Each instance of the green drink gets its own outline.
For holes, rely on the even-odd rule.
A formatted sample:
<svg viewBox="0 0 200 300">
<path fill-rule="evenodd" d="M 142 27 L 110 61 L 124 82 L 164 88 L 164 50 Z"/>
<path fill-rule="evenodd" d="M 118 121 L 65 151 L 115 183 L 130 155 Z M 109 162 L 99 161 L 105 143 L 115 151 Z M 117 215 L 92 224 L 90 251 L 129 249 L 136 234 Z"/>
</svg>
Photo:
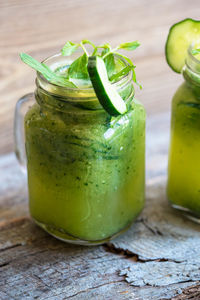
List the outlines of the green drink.
<svg viewBox="0 0 200 300">
<path fill-rule="evenodd" d="M 100 104 L 90 83 L 86 80 L 76 80 L 76 89 L 58 86 L 46 81 L 42 75 L 38 74 L 35 95 L 36 102 L 28 111 L 25 116 L 25 137 L 28 177 L 30 214 L 37 224 L 56 237 L 69 242 L 88 245 L 102 243 L 129 227 L 141 211 L 144 204 L 144 180 L 145 128 L 145 112 L 143 106 L 134 97 L 133 83 L 130 72 L 113 85 L 124 100 L 127 106 L 127 111 L 124 115 L 112 116 L 105 111 Z M 67 64 L 66 59 L 61 56 L 49 58 L 45 63 L 51 68 L 56 64 L 60 69 Z M 120 58 L 120 63 L 125 63 L 123 59 Z"/>
<path fill-rule="evenodd" d="M 182 211 L 191 219 L 199 222 L 200 216 L 200 158 L 199 156 L 200 150 L 200 70 L 199 49 L 193 49 L 195 42 L 199 42 L 200 34 L 200 22 L 189 19 L 174 25 L 171 30 L 168 39 L 171 44 L 166 47 L 171 55 L 168 61 L 173 69 L 178 72 L 182 71 L 185 81 L 179 88 L 173 97 L 172 106 L 171 129 L 171 136 L 169 152 L 168 175 L 167 194 L 169 200 L 173 207 Z M 186 45 L 190 47 L 185 49 Z M 176 57 L 180 53 L 180 57 Z"/>
<path fill-rule="evenodd" d="M 169 154 L 168 177 L 168 197 L 172 204 L 174 206 L 181 209 L 191 211 L 195 216 L 200 217 L 200 160 L 199 156 L 200 148 L 200 87 L 198 89 L 187 82 L 184 82 L 173 98 L 172 110 L 171 133 L 171 140 Z"/>
</svg>

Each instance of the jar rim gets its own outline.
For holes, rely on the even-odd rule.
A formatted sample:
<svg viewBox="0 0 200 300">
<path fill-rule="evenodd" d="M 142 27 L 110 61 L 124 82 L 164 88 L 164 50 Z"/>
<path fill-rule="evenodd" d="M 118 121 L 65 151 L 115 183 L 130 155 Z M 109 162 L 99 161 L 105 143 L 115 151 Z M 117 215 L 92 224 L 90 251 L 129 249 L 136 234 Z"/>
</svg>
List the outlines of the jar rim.
<svg viewBox="0 0 200 300">
<path fill-rule="evenodd" d="M 197 59 L 192 53 L 192 51 L 194 47 L 194 43 L 192 43 L 188 48 L 187 53 L 188 51 L 188 54 L 194 62 L 200 65 L 200 60 Z"/>
<path fill-rule="evenodd" d="M 198 60 L 192 53 L 193 48 L 194 50 L 194 43 L 193 43 L 188 47 L 187 51 L 187 55 L 185 61 L 185 66 L 183 68 L 182 72 L 183 72 L 187 71 L 195 76 L 192 77 L 196 77 L 198 80 L 199 82 L 200 70 L 200 60 Z"/>
<path fill-rule="evenodd" d="M 200 60 L 198 60 L 192 53 L 193 48 L 194 50 L 194 43 L 193 43 L 188 47 L 187 51 L 187 55 L 185 60 L 185 64 L 182 70 L 182 73 L 185 80 L 191 85 L 200 86 Z"/>
<path fill-rule="evenodd" d="M 50 92 L 50 90 L 54 91 L 59 89 L 59 90 L 63 92 L 67 91 L 72 93 L 73 92 L 90 92 L 94 91 L 92 86 L 90 87 L 80 87 L 82 88 L 76 87 L 66 87 L 53 83 L 49 81 L 39 72 L 37 72 L 37 78 L 36 80 L 40 82 L 38 83 L 43 83 L 43 88 L 46 90 L 44 87 L 48 85 L 48 89 Z M 111 83 L 114 86 L 120 88 L 124 86 L 124 84 L 127 84 L 132 80 L 133 72 L 131 69 L 129 72 L 119 79 Z M 56 58 L 62 57 L 64 58 L 61 53 L 57 53 L 55 54 L 50 56 L 43 60 L 42 63 L 47 63 Z M 119 58 L 125 65 L 125 67 L 129 65 L 127 61 L 122 57 L 116 54 L 114 54 L 114 56 Z M 82 51 L 78 50 L 77 49 L 76 53 L 80 53 Z"/>
</svg>

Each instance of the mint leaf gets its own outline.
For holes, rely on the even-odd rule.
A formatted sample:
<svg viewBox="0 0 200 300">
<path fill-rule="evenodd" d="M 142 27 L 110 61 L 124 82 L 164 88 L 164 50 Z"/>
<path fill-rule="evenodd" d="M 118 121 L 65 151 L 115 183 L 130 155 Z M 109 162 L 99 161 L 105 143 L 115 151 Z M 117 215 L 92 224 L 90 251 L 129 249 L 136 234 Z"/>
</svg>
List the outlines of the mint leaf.
<svg viewBox="0 0 200 300">
<path fill-rule="evenodd" d="M 129 73 L 132 68 L 133 70 L 133 67 L 129 65 L 127 66 L 118 72 L 119 73 L 114 74 L 110 77 L 110 81 L 115 81 L 119 79 L 120 77 L 124 76 Z"/>
<path fill-rule="evenodd" d="M 141 45 L 140 44 L 138 41 L 134 41 L 132 42 L 128 42 L 120 44 L 117 48 L 118 49 L 124 49 L 130 51 L 134 50 Z"/>
<path fill-rule="evenodd" d="M 107 71 L 109 79 L 114 73 L 115 69 L 115 61 L 114 56 L 115 55 L 111 54 L 107 56 L 106 56 L 104 60 L 104 61 Z M 101 54 L 101 56 L 102 56 L 109 52 L 110 52 L 110 47 L 105 47 Z"/>
<path fill-rule="evenodd" d="M 84 54 L 75 60 L 70 66 L 68 72 L 69 77 L 79 79 L 88 79 L 89 77 L 89 75 L 87 69 L 88 58 L 86 53 L 84 53 Z"/>
<path fill-rule="evenodd" d="M 21 53 L 20 56 L 21 60 L 28 65 L 40 73 L 49 81 L 56 84 L 69 87 L 75 87 L 77 86 L 65 78 L 54 73 L 48 66 L 44 64 L 39 62 L 27 54 L 23 53 Z"/>
<path fill-rule="evenodd" d="M 196 49 L 194 49 L 191 51 L 192 55 L 195 55 L 200 54 L 200 48 Z"/>
<path fill-rule="evenodd" d="M 134 70 L 136 66 L 135 66 L 131 60 L 132 59 L 130 59 L 127 57 L 121 54 L 121 53 L 116 52 L 114 53 L 124 58 L 129 64 L 132 68 L 133 77 L 132 78 L 134 82 L 138 85 L 141 90 L 142 88 L 141 84 L 137 81 L 136 76 L 135 70 Z"/>
<path fill-rule="evenodd" d="M 136 49 L 140 44 L 138 41 L 132 41 L 134 42 L 129 42 L 120 44 L 120 45 L 113 49 L 109 48 L 109 49 L 110 50 L 103 54 L 102 59 L 103 57 L 104 61 L 112 54 L 117 54 L 119 56 L 123 57 L 129 64 L 132 68 L 133 78 L 132 76 L 133 81 L 140 87 L 141 90 L 142 86 L 137 82 L 136 77 L 135 71 L 134 69 L 135 67 L 132 62 L 129 58 L 125 56 L 120 53 L 116 52 L 119 49 L 123 49 L 131 51 Z"/>
<path fill-rule="evenodd" d="M 64 56 L 68 56 L 75 52 L 76 50 L 79 46 L 80 45 L 69 41 L 64 45 L 64 46 L 61 51 L 62 55 Z"/>
</svg>

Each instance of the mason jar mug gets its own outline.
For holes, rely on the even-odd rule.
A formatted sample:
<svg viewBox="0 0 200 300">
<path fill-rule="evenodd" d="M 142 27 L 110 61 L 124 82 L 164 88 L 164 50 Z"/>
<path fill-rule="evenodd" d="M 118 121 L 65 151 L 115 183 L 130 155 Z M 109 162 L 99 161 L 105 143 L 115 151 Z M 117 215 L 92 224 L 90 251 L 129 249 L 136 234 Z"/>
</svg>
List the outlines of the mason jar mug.
<svg viewBox="0 0 200 300">
<path fill-rule="evenodd" d="M 144 204 L 144 192 L 145 116 L 144 108 L 134 97 L 132 77 L 130 73 L 114 84 L 119 93 L 127 103 L 128 109 L 126 114 L 115 117 L 110 116 L 101 106 L 92 87 L 69 88 L 58 86 L 47 81 L 41 74 L 37 74 L 35 93 L 25 96 L 19 100 L 16 107 L 15 128 L 16 154 L 25 171 L 27 167 L 29 198 L 29 207 L 31 216 L 38 225 L 57 238 L 67 242 L 86 245 L 100 244 L 114 237 L 129 227 L 141 211 Z M 59 64 L 66 64 L 66 58 L 56 54 L 45 61 L 46 65 Z"/>
<path fill-rule="evenodd" d="M 193 56 L 191 52 L 192 48 L 189 48 L 185 66 L 184 67 L 182 72 L 185 80 L 175 94 L 172 103 L 171 132 L 171 137 L 169 153 L 168 172 L 168 183 L 167 190 L 168 198 L 172 206 L 180 210 L 191 219 L 200 223 L 200 155 L 199 157 L 200 149 L 200 61 Z"/>
</svg>

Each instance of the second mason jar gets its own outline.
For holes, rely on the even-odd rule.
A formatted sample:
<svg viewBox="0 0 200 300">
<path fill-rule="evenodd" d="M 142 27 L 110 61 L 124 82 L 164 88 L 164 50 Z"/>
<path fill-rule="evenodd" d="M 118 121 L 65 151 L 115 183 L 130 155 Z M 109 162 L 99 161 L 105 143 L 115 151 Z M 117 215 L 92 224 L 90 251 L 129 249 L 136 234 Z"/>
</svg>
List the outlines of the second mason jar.
<svg viewBox="0 0 200 300">
<path fill-rule="evenodd" d="M 35 222 L 51 234 L 60 239 L 73 243 L 88 245 L 102 243 L 115 236 L 129 227 L 141 211 L 144 205 L 145 159 L 145 112 L 143 106 L 135 99 L 131 72 L 118 82 L 114 83 L 119 93 L 125 100 L 129 108 L 126 114 L 118 117 L 111 117 L 101 106 L 92 88 L 83 86 L 77 89 L 71 89 L 54 85 L 50 83 L 39 74 L 37 75 L 35 97 L 36 101 L 29 109 L 25 116 L 25 138 L 27 162 L 30 212 Z M 60 65 L 64 58 L 58 55 L 46 60 L 45 63 L 50 66 L 55 63 Z"/>
<path fill-rule="evenodd" d="M 172 102 L 171 136 L 171 140 L 169 152 L 168 177 L 168 185 L 167 189 L 168 197 L 172 206 L 182 211 L 190 218 L 196 221 L 200 222 L 200 139 L 200 61 L 195 58 L 192 54 L 192 48 L 189 48 L 186 63 L 183 69 L 184 83 L 180 86 L 175 95 Z"/>
</svg>

